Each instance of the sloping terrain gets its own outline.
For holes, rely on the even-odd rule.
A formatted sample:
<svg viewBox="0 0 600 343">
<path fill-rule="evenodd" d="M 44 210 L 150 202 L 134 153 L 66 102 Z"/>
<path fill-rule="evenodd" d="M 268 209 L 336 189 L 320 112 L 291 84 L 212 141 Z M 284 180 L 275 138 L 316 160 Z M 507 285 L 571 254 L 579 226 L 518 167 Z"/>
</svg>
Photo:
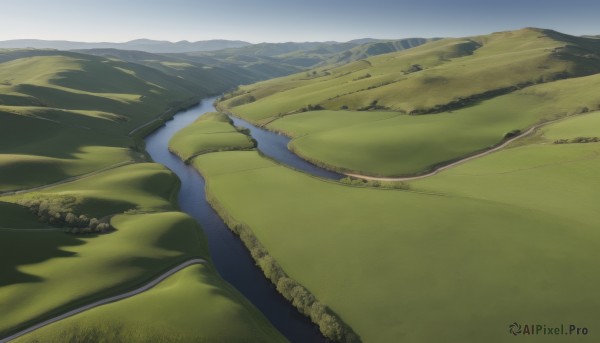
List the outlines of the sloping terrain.
<svg viewBox="0 0 600 343">
<path fill-rule="evenodd" d="M 211 264 L 205 236 L 194 219 L 178 211 L 177 200 L 179 181 L 171 171 L 161 165 L 149 162 L 141 137 L 160 125 L 175 112 L 196 103 L 200 98 L 220 93 L 236 82 L 230 74 L 215 69 L 212 73 L 188 75 L 185 79 L 174 72 L 179 66 L 166 64 L 164 70 L 122 60 L 62 51 L 29 50 L 0 50 L 0 276 L 0 338 L 87 304 L 136 289 L 161 275 L 171 268 L 193 259 L 203 259 L 205 265 L 187 267 L 169 278 L 138 300 L 134 298 L 106 307 L 101 307 L 22 337 L 20 341 L 84 341 L 108 339 L 112 342 L 190 340 L 224 341 L 253 339 L 273 341 L 286 341 L 258 310 L 222 279 Z M 177 336 L 156 336 L 156 332 L 146 329 L 177 326 Z M 88 320 L 98 314 L 114 322 Z M 134 321 L 131 312 L 146 314 Z M 229 326 L 214 326 L 227 321 Z M 204 320 L 180 320 L 185 317 Z"/>
<path fill-rule="evenodd" d="M 329 306 L 366 342 L 506 342 L 512 338 L 507 328 L 510 323 L 536 321 L 558 326 L 567 318 L 574 326 L 593 327 L 600 298 L 596 290 L 600 278 L 590 272 L 598 258 L 600 216 L 596 215 L 600 191 L 600 142 L 576 143 L 575 137 L 600 137 L 598 122 L 600 112 L 596 111 L 544 126 L 532 139 L 516 142 L 509 148 L 446 170 L 434 176 L 410 183 L 404 190 L 343 184 L 315 178 L 273 162 L 254 151 L 220 152 L 197 156 L 192 162 L 206 177 L 210 199 L 230 222 L 248 226 L 260 242 L 291 278 L 303 285 L 321 301 Z M 556 339 L 561 342 L 584 341 L 590 337 L 565 335 Z M 549 337 L 540 335 L 527 337 L 533 342 L 546 342 Z M 562 139 L 573 143 L 554 144 Z"/>
<path fill-rule="evenodd" d="M 600 99 L 594 91 L 598 81 L 597 76 L 581 77 L 600 73 L 600 45 L 597 40 L 566 35 L 550 30 L 528 28 L 520 30 L 473 37 L 437 40 L 405 51 L 380 55 L 340 66 L 325 66 L 307 72 L 242 87 L 224 96 L 219 104 L 219 108 L 253 122 L 294 137 L 290 148 L 313 163 L 338 171 L 380 176 L 397 176 L 423 173 L 438 166 L 501 143 L 504 139 L 542 122 L 598 108 Z M 395 117 L 388 120 L 379 120 L 383 111 Z M 328 122 L 326 131 L 321 125 Z"/>
</svg>

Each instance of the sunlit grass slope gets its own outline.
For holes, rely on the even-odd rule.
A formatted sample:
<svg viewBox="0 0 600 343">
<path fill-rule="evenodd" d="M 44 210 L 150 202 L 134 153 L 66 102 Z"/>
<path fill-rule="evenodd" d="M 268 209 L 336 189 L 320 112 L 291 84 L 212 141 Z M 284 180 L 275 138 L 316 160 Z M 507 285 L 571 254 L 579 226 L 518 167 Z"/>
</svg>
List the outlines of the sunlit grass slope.
<svg viewBox="0 0 600 343">
<path fill-rule="evenodd" d="M 3 286 L 0 290 L 2 313 L 12 313 L 0 322 L 1 332 L 68 307 L 123 290 L 148 279 L 171 266 L 192 257 L 208 258 L 205 240 L 194 220 L 184 214 L 175 212 L 174 197 L 178 188 L 178 182 L 172 173 L 162 166 L 155 164 L 137 164 L 119 168 L 84 179 L 38 192 L 2 198 L 11 202 L 35 197 L 58 198 L 72 197 L 71 207 L 74 213 L 100 218 L 109 215 L 117 215 L 129 210 L 148 211 L 168 211 L 153 214 L 121 215 L 115 217 L 110 221 L 117 231 L 106 235 L 76 237 L 55 229 L 39 231 L 25 230 L 25 222 L 20 222 L 20 230 L 0 230 L 3 257 L 1 261 Z M 68 275 L 78 275 L 77 282 Z M 32 217 L 21 213 L 25 220 Z M 24 246 L 28 253 L 23 253 Z"/>
<path fill-rule="evenodd" d="M 600 107 L 600 95 L 596 90 L 600 88 L 600 74 L 533 86 L 488 100 L 483 101 L 476 105 L 444 113 L 415 116 L 398 115 L 386 120 L 379 120 L 380 112 L 317 111 L 291 115 L 269 124 L 268 128 L 298 136 L 294 131 L 302 122 L 302 136 L 291 141 L 290 148 L 301 156 L 328 168 L 345 172 L 357 172 L 369 175 L 393 176 L 422 173 L 441 163 L 458 159 L 469 154 L 499 144 L 511 131 L 518 130 L 523 132 L 533 125 Z M 364 122 L 356 123 L 352 120 L 356 116 L 366 118 Z"/>
<path fill-rule="evenodd" d="M 542 122 L 571 114 L 597 109 L 600 105 L 600 98 L 594 90 L 598 88 L 600 67 L 600 45 L 597 40 L 570 36 L 547 30 L 527 28 L 522 30 L 496 33 L 490 35 L 434 41 L 405 51 L 372 57 L 342 66 L 323 67 L 310 72 L 245 86 L 225 96 L 218 105 L 220 109 L 296 138 L 289 147 L 299 155 L 318 165 L 341 172 L 351 172 L 377 176 L 397 176 L 423 173 L 438 166 L 501 143 L 504 138 Z M 389 119 L 382 120 L 386 111 Z"/>
<path fill-rule="evenodd" d="M 122 301 L 100 307 L 46 327 L 15 341 L 24 342 L 106 341 L 127 343 L 144 342 L 259 342 L 282 342 L 287 341 L 265 321 L 261 314 L 225 282 L 209 267 L 202 265 L 196 265 L 185 269 L 168 278 L 150 291 Z"/>
<path fill-rule="evenodd" d="M 205 237 L 196 221 L 178 210 L 176 198 L 180 183 L 174 174 L 161 165 L 149 163 L 140 137 L 179 109 L 191 105 L 200 98 L 224 90 L 218 81 L 211 89 L 198 89 L 197 84 L 150 67 L 114 59 L 50 50 L 0 50 L 0 190 L 3 194 L 0 201 L 0 338 L 74 308 L 138 287 L 177 265 L 192 258 L 204 258 L 208 264 L 185 270 L 159 287 L 132 308 L 110 311 L 111 323 L 92 323 L 82 317 L 72 318 L 56 332 L 50 329 L 35 335 L 34 341 L 74 341 L 107 340 L 117 337 L 122 341 L 151 341 L 156 331 L 138 334 L 148 328 L 164 329 L 165 324 L 177 328 L 179 340 L 202 339 L 216 342 L 227 341 L 234 335 L 243 339 L 283 340 L 276 331 L 253 306 L 221 279 L 211 265 Z M 114 231 L 97 234 L 70 234 L 39 221 L 36 215 L 21 205 L 33 204 L 41 199 L 62 212 L 110 221 Z M 8 193 L 38 186 L 52 186 L 25 193 Z M 142 316 L 133 316 L 140 306 L 144 307 Z M 228 322 L 229 326 L 216 326 L 215 322 Z M 196 322 L 190 318 L 202 318 L 205 322 Z M 143 130 L 134 130 L 149 123 Z"/>
<path fill-rule="evenodd" d="M 112 128 L 123 132 L 127 132 L 156 115 L 157 111 L 164 110 L 172 103 L 185 100 L 195 96 L 192 85 L 175 77 L 141 65 L 87 55 L 57 51 L 51 56 L 44 55 L 38 56 L 38 50 L 31 50 L 28 57 L 24 57 L 12 51 L 2 52 L 9 57 L 20 57 L 0 64 L 0 99 L 3 106 L 9 106 L 8 110 L 17 111 L 13 106 L 22 106 L 37 107 L 46 110 L 58 109 L 76 111 L 103 111 L 106 116 L 90 116 L 98 120 L 90 120 L 88 126 L 101 121 L 97 119 L 111 119 L 120 123 Z"/>
<path fill-rule="evenodd" d="M 43 185 L 129 161 L 138 161 L 144 157 L 140 152 L 139 142 L 126 135 L 133 129 L 152 120 L 170 109 L 174 109 L 198 98 L 193 85 L 175 77 L 138 64 L 67 52 L 40 50 L 1 50 L 0 70 L 0 191 L 15 190 Z"/>
<path fill-rule="evenodd" d="M 253 122 L 262 123 L 286 114 L 298 111 L 310 104 L 334 110 L 345 108 L 356 110 L 360 109 L 379 108 L 406 113 L 418 113 L 442 109 L 447 106 L 459 106 L 473 98 L 505 93 L 523 86 L 564 78 L 593 74 L 600 71 L 599 44 L 597 40 L 562 35 L 552 30 L 528 29 L 457 39 L 446 39 L 428 43 L 404 51 L 372 57 L 339 67 L 321 67 L 313 73 L 303 73 L 242 87 L 219 105 Z"/>
<path fill-rule="evenodd" d="M 175 153 L 185 161 L 196 155 L 209 152 L 229 150 L 252 149 L 255 145 L 250 136 L 240 132 L 233 126 L 231 121 L 226 115 L 219 113 L 208 113 L 199 118 L 196 122 L 181 130 L 174 135 L 169 144 L 169 149 Z"/>
<path fill-rule="evenodd" d="M 117 230 L 109 234 L 74 236 L 57 229 L 27 230 L 41 227 L 26 210 L 10 203 L 1 202 L 0 213 L 11 211 L 12 215 L 2 219 L 2 227 L 18 226 L 16 230 L 0 228 L 0 268 L 3 276 L 0 289 L 0 312 L 11 314 L 0 319 L 0 336 L 46 318 L 110 295 L 123 292 L 150 280 L 170 268 L 190 258 L 199 257 L 210 261 L 205 238 L 197 224 L 192 218 L 180 212 L 174 212 L 178 185 L 176 176 L 159 164 L 138 163 L 108 171 L 76 181 L 37 192 L 2 198 L 10 202 L 37 197 L 74 199 L 71 205 L 73 212 L 99 218 L 112 214 L 111 224 Z M 148 295 L 129 311 L 145 306 L 144 316 L 133 318 L 127 310 L 108 311 L 113 322 L 92 325 L 83 317 L 70 319 L 68 323 L 59 325 L 60 331 L 42 331 L 34 336 L 44 341 L 93 334 L 97 338 L 114 336 L 122 341 L 150 339 L 152 332 L 139 336 L 141 329 L 166 325 L 161 317 L 168 313 L 169 320 L 177 323 L 180 339 L 207 337 L 215 341 L 227 341 L 234 336 L 244 339 L 258 337 L 282 339 L 258 311 L 218 276 L 209 264 L 200 270 L 183 272 L 189 276 L 175 285 L 159 286 L 159 296 Z M 205 318 L 204 322 L 177 320 L 181 317 L 195 317 Z M 214 326 L 217 321 L 230 321 L 230 326 Z M 159 317 L 152 309 L 163 311 Z M 106 331 L 118 328 L 118 333 Z M 28 253 L 22 253 L 25 246 Z"/>
<path fill-rule="evenodd" d="M 574 144 L 552 144 L 551 138 L 539 138 L 538 142 L 488 155 L 424 180 L 411 183 L 411 191 L 403 191 L 354 187 L 322 181 L 273 163 L 254 152 L 225 152 L 202 155 L 192 161 L 207 179 L 209 191 L 230 216 L 248 225 L 286 272 L 328 305 L 367 342 L 424 341 L 448 342 L 467 341 L 505 342 L 507 325 L 515 321 L 526 322 L 533 318 L 545 323 L 561 323 L 566 318 L 583 326 L 593 326 L 594 310 L 600 303 L 595 287 L 600 281 L 592 272 L 598 253 L 600 218 L 593 213 L 600 200 L 600 183 L 596 175 L 600 167 L 600 143 Z M 595 113 L 569 119 L 545 128 L 545 137 L 562 137 L 566 129 L 579 128 L 588 135 L 596 133 L 588 128 L 598 120 Z M 543 341 L 547 337 L 531 337 L 535 341 Z"/>
</svg>

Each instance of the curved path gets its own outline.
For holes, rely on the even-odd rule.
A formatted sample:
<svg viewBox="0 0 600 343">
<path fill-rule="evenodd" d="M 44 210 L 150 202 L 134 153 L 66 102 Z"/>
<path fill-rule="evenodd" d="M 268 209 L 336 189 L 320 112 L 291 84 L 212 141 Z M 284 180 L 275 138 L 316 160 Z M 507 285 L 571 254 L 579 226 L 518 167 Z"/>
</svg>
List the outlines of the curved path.
<svg viewBox="0 0 600 343">
<path fill-rule="evenodd" d="M 135 163 L 139 163 L 137 161 L 129 160 L 121 162 L 87 173 L 63 179 L 59 181 L 44 185 L 26 189 L 15 190 L 5 191 L 0 192 L 0 196 L 20 194 L 37 191 L 72 182 L 87 178 L 93 176 L 97 175 L 104 172 L 127 165 Z"/>
<path fill-rule="evenodd" d="M 106 298 L 95 302 L 72 310 L 32 326 L 5 338 L 0 339 L 0 343 L 8 342 L 33 331 L 50 324 L 64 319 L 99 306 L 114 302 L 128 298 L 146 291 L 154 287 L 162 281 L 181 270 L 189 266 L 196 264 L 202 264 L 206 263 L 206 260 L 197 258 L 198 259 L 192 259 L 182 263 L 170 269 L 148 283 L 138 288 L 125 293 Z"/>
<path fill-rule="evenodd" d="M 564 117 L 536 125 L 530 128 L 526 131 L 517 136 L 516 136 L 493 148 L 471 156 L 464 158 L 452 163 L 438 168 L 428 173 L 416 176 L 398 177 L 377 177 L 351 173 L 344 173 L 348 176 L 367 180 L 386 181 L 408 181 L 426 178 L 437 174 L 440 172 L 471 160 L 482 157 L 497 151 L 505 147 L 514 141 L 530 134 L 541 127 L 569 117 Z"/>
<path fill-rule="evenodd" d="M 168 107 L 164 112 L 152 120 L 146 123 L 140 125 L 129 132 L 128 135 L 131 136 L 135 135 L 138 131 L 146 127 L 162 120 L 164 120 L 164 118 L 163 118 L 169 111 L 173 110 L 173 107 Z"/>
</svg>

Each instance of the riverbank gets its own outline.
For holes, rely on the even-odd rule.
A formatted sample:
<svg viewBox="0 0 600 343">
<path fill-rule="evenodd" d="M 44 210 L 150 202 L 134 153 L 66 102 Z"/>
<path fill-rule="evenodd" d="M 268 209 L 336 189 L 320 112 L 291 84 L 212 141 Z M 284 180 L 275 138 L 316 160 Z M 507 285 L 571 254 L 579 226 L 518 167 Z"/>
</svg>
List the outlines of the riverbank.
<svg viewBox="0 0 600 343">
<path fill-rule="evenodd" d="M 220 205 L 210 191 L 210 187 L 207 182 L 204 190 L 207 201 L 230 230 L 239 237 L 266 278 L 270 280 L 280 294 L 284 297 L 303 314 L 317 324 L 324 335 L 329 338 L 339 342 L 359 342 L 358 337 L 333 313 L 323 304 L 318 301 L 308 290 L 287 275 L 281 267 L 269 254 L 253 234 L 251 228 L 237 221 L 232 217 L 228 215 L 226 209 Z M 190 156 L 182 159 L 185 163 L 190 163 L 202 176 L 202 171 L 193 163 L 194 159 L 207 153 L 207 146 L 213 146 L 215 141 L 217 141 L 221 151 L 238 150 L 249 150 L 239 145 L 241 136 L 250 141 L 248 137 L 237 130 L 228 119 L 221 114 L 217 115 L 206 114 L 176 133 L 170 140 L 169 150 L 181 158 L 183 156 Z M 205 142 L 208 135 L 210 142 Z M 247 166 L 252 169 L 257 166 Z M 187 144 L 182 144 L 183 140 Z"/>
<path fill-rule="evenodd" d="M 167 145 L 181 130 L 201 121 L 202 114 L 214 111 L 211 99 L 207 99 L 198 107 L 190 111 L 183 112 L 177 115 L 175 120 L 167 122 L 163 128 L 147 137 L 147 148 L 154 160 L 167 166 L 179 176 L 183 186 L 179 194 L 179 203 L 182 210 L 194 217 L 202 226 L 207 237 L 213 263 L 223 278 L 234 286 L 258 308 L 263 312 L 276 328 L 281 331 L 291 342 L 328 342 L 311 322 L 301 314 L 284 298 L 272 287 L 270 282 L 256 265 L 244 244 L 227 226 L 206 200 L 204 179 L 191 165 L 187 165 L 177 156 L 167 150 Z M 201 144 L 197 146 L 202 150 L 205 146 Z M 221 151 L 208 154 L 221 154 Z"/>
</svg>

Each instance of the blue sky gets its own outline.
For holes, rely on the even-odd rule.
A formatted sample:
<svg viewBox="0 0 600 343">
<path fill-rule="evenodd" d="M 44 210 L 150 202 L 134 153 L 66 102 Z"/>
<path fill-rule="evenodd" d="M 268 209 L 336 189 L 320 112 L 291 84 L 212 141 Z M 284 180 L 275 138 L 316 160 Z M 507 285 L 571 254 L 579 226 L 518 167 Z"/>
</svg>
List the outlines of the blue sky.
<svg viewBox="0 0 600 343">
<path fill-rule="evenodd" d="M 358 38 L 458 37 L 520 28 L 528 26 L 548 28 L 575 35 L 600 34 L 600 1 L 582 0 L 519 0 L 395 0 L 345 0 L 220 0 L 214 1 L 192 0 L 14 0 L 2 2 L 3 28 L 0 32 L 0 40 L 30 38 L 121 42 L 138 38 L 145 38 L 175 41 L 181 40 L 238 39 L 253 42 L 311 41 L 346 40 Z"/>
</svg>

